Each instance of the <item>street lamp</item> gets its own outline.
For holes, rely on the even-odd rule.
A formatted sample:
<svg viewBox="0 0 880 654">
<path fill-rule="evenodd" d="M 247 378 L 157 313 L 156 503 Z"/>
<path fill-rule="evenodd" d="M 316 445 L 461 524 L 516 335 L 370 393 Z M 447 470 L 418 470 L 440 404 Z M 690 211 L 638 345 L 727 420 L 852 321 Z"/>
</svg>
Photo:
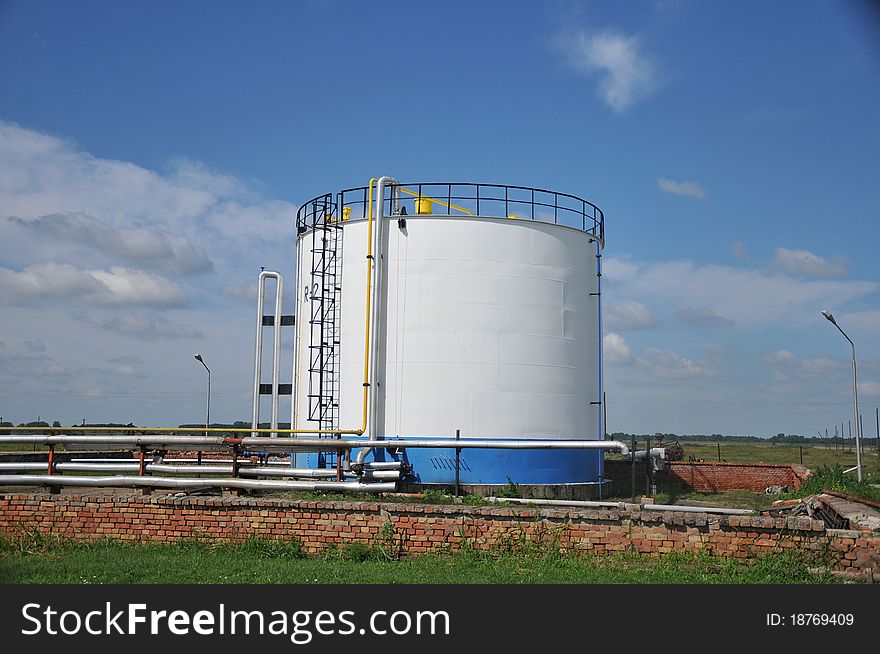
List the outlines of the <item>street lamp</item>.
<svg viewBox="0 0 880 654">
<path fill-rule="evenodd" d="M 207 372 L 207 401 L 205 430 L 205 435 L 207 438 L 210 421 L 210 408 L 211 386 L 211 371 L 205 363 L 201 355 L 202 354 L 195 354 L 194 358 L 204 366 Z"/>
<path fill-rule="evenodd" d="M 856 432 L 856 442 L 855 444 L 857 461 L 856 468 L 858 481 L 862 482 L 862 470 L 860 452 L 861 430 L 861 423 L 859 416 L 857 385 L 857 374 L 855 346 L 853 342 L 837 323 L 830 311 L 822 309 L 821 313 L 825 318 L 837 327 L 850 344 L 852 349 L 852 371 L 853 387 L 854 409 L 854 420 Z"/>
</svg>

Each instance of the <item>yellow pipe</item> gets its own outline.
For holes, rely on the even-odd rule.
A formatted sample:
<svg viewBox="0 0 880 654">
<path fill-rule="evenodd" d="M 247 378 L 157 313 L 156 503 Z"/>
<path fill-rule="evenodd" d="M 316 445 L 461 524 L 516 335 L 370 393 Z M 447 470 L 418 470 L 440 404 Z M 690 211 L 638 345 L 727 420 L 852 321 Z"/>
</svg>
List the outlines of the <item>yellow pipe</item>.
<svg viewBox="0 0 880 654">
<path fill-rule="evenodd" d="M 367 431 L 368 407 L 369 371 L 370 320 L 371 310 L 371 283 L 373 256 L 372 241 L 373 219 L 373 185 L 378 182 L 378 178 L 371 178 L 369 185 L 367 250 L 366 261 L 366 289 L 365 312 L 365 334 L 364 357 L 363 392 L 363 420 L 359 435 Z"/>
<path fill-rule="evenodd" d="M 227 433 L 231 432 L 242 433 L 254 432 L 261 433 L 310 434 L 344 434 L 361 435 L 364 431 L 339 429 L 335 430 L 305 429 L 281 429 L 261 428 L 255 429 L 249 428 L 207 428 L 203 427 L 183 428 L 122 426 L 117 427 L 64 426 L 60 427 L 1 427 L 0 431 L 95 431 L 106 432 L 110 431 L 121 432 L 129 431 L 140 432 L 157 432 L 161 433 L 178 432 L 200 432 Z"/>
<path fill-rule="evenodd" d="M 399 187 L 402 192 L 419 197 L 424 197 L 443 206 L 460 211 L 468 215 L 474 215 L 471 211 L 453 204 L 446 203 L 441 200 L 428 196 L 423 195 L 415 191 L 413 191 L 404 187 Z"/>
</svg>

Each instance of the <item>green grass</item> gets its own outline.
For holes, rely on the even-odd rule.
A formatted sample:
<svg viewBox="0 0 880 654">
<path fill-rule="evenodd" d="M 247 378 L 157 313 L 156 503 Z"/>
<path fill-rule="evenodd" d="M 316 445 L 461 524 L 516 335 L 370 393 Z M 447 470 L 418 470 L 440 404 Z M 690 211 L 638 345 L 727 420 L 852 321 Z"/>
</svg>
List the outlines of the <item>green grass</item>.
<svg viewBox="0 0 880 654">
<path fill-rule="evenodd" d="M 782 496 L 769 496 L 765 493 L 760 493 L 747 490 L 731 490 L 714 493 L 704 493 L 670 486 L 657 493 L 654 498 L 655 504 L 671 504 L 718 507 L 758 510 L 766 508 L 775 500 Z"/>
<path fill-rule="evenodd" d="M 721 442 L 720 447 L 722 461 L 744 463 L 800 464 L 802 447 L 804 465 L 812 470 L 823 466 L 833 467 L 838 464 L 845 469 L 856 465 L 856 455 L 854 450 L 850 451 L 821 446 L 744 442 Z M 705 461 L 718 461 L 718 447 L 716 443 L 680 441 L 684 451 L 684 461 L 692 456 Z M 872 478 L 875 483 L 880 483 L 880 461 L 875 448 L 863 448 L 862 460 L 863 476 Z"/>
<path fill-rule="evenodd" d="M 61 583 L 84 584 L 133 583 L 184 583 L 201 584 L 224 583 L 356 583 L 518 584 L 523 583 L 674 583 L 697 584 L 720 583 L 837 583 L 839 578 L 811 573 L 808 568 L 822 563 L 815 554 L 792 550 L 743 563 L 707 554 L 674 553 L 655 558 L 626 553 L 602 555 L 566 553 L 545 545 L 518 548 L 501 546 L 490 552 L 467 549 L 458 552 L 397 559 L 386 555 L 382 548 L 353 544 L 312 557 L 304 557 L 298 543 L 251 540 L 237 545 L 190 541 L 171 544 L 134 544 L 108 540 L 89 544 L 33 535 L 16 540 L 0 540 L 0 583 Z"/>
<path fill-rule="evenodd" d="M 786 494 L 782 497 L 803 497 L 820 493 L 824 490 L 832 490 L 880 502 L 880 487 L 873 485 L 865 478 L 860 483 L 852 473 L 844 473 L 841 466 L 837 465 L 833 467 L 823 466 L 816 470 L 806 480 L 802 487 L 795 493 Z"/>
</svg>

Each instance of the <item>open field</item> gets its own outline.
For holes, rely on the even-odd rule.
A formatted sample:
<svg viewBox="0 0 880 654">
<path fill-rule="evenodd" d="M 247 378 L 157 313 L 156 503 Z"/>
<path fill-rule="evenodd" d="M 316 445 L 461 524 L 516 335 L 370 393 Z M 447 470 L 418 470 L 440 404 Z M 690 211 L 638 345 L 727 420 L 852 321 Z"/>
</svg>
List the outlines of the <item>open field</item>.
<svg viewBox="0 0 880 654">
<path fill-rule="evenodd" d="M 744 442 L 721 442 L 720 447 L 722 461 L 746 463 L 800 464 L 802 456 L 803 465 L 814 470 L 823 465 L 831 467 L 835 465 L 848 468 L 856 465 L 856 455 L 854 450 L 850 451 L 821 446 Z M 718 447 L 716 443 L 680 441 L 683 448 L 685 460 L 690 456 L 707 461 L 718 461 Z M 863 448 L 862 458 L 863 474 L 875 476 L 880 482 L 880 462 L 875 448 Z"/>
<path fill-rule="evenodd" d="M 856 465 L 856 455 L 854 450 L 838 449 L 821 445 L 806 445 L 778 444 L 770 442 L 741 442 L 731 441 L 711 442 L 679 440 L 684 452 L 685 462 L 691 457 L 708 462 L 719 461 L 719 445 L 721 461 L 743 463 L 800 464 L 814 470 L 822 466 L 833 467 L 838 464 L 845 469 Z M 880 461 L 876 448 L 863 447 L 862 459 L 863 476 L 880 484 Z M 646 441 L 637 441 L 637 448 L 645 449 Z M 656 443 L 652 441 L 652 447 L 657 447 Z"/>
<path fill-rule="evenodd" d="M 296 542 L 249 541 L 238 545 L 214 545 L 203 542 L 186 542 L 175 544 L 128 544 L 110 541 L 87 544 L 77 544 L 34 538 L 24 541 L 0 540 L 0 583 L 61 583 L 84 584 L 130 583 L 291 583 L 295 584 L 360 583 L 516 584 L 531 583 L 678 583 L 691 584 L 730 583 L 839 583 L 838 577 L 808 571 L 818 561 L 798 552 L 769 555 L 759 560 L 742 563 L 710 555 L 676 554 L 653 558 L 631 554 L 593 556 L 549 551 L 519 552 L 463 552 L 390 560 L 379 550 L 360 546 L 330 551 L 325 556 L 303 557 Z"/>
</svg>

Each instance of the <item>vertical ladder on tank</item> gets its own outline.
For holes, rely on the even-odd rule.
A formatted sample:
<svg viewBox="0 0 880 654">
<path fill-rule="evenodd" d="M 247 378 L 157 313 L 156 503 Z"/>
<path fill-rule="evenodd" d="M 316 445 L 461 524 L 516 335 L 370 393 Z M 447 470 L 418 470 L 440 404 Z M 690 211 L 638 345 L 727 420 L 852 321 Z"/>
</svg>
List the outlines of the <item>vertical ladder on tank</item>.
<svg viewBox="0 0 880 654">
<path fill-rule="evenodd" d="M 314 224 L 311 237 L 312 266 L 310 272 L 309 357 L 308 420 L 317 423 L 320 430 L 330 430 L 339 428 L 339 398 L 340 378 L 339 363 L 340 347 L 342 227 L 337 218 L 336 205 L 326 196 L 320 201 L 316 201 L 313 207 Z M 336 453 L 319 453 L 318 467 L 336 466 Z"/>
</svg>

